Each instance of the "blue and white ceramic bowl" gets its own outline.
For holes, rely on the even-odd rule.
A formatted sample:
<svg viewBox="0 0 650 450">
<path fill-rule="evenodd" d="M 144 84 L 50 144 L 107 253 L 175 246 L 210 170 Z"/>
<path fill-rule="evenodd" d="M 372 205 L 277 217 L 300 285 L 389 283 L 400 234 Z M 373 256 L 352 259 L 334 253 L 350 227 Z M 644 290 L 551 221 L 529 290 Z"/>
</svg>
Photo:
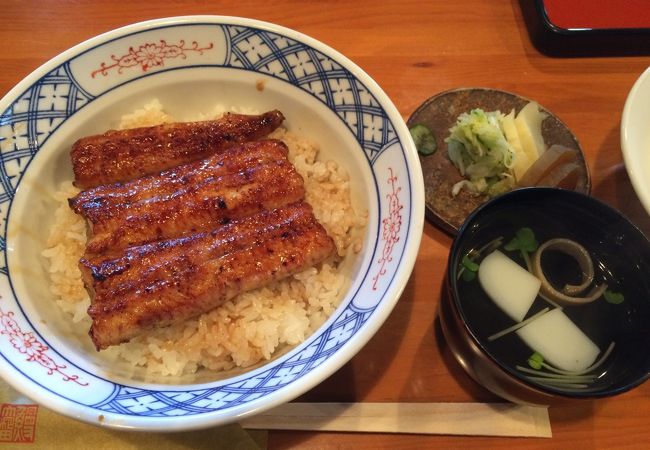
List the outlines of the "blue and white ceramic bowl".
<svg viewBox="0 0 650 450">
<path fill-rule="evenodd" d="M 0 101 L 0 244 L 3 257 L 0 269 L 0 369 L 4 379 L 37 402 L 55 411 L 92 423 L 115 427 L 154 430 L 192 429 L 235 421 L 292 399 L 321 382 L 352 357 L 380 327 L 402 293 L 416 259 L 423 226 L 423 184 L 417 154 L 406 126 L 396 108 L 373 80 L 344 56 L 315 40 L 294 31 L 266 23 L 238 18 L 199 16 L 156 20 L 128 26 L 93 38 L 61 54 L 31 74 Z M 105 362 L 55 304 L 48 289 L 47 266 L 41 255 L 53 213 L 51 195 L 62 180 L 72 179 L 68 153 L 74 139 L 113 128 L 122 114 L 133 110 L 155 96 L 177 118 L 191 111 L 204 111 L 218 103 L 263 110 L 280 109 L 286 117 L 286 126 L 317 139 L 325 155 L 344 164 L 351 175 L 353 202 L 370 212 L 361 253 L 347 268 L 351 286 L 330 319 L 306 341 L 269 362 L 242 373 L 196 379 L 160 379 L 145 382 L 141 378 L 125 376 L 124 368 Z"/>
</svg>

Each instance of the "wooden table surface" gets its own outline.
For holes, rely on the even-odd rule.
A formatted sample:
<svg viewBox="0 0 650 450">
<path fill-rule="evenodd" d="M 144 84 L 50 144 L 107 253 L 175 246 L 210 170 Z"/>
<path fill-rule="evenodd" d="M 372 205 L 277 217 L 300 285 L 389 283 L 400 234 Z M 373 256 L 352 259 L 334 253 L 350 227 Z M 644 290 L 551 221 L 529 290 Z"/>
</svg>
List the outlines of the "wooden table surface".
<svg viewBox="0 0 650 450">
<path fill-rule="evenodd" d="M 0 1 L 0 97 L 29 73 L 62 51 L 101 32 L 142 20 L 178 15 L 207 14 L 247 17 L 272 22 L 306 33 L 346 55 L 374 78 L 390 97 L 405 119 L 428 97 L 440 91 L 463 86 L 487 86 L 516 92 L 534 99 L 557 114 L 575 133 L 583 146 L 592 177 L 593 195 L 622 210 L 649 235 L 650 221 L 634 193 L 623 164 L 620 145 L 620 120 L 627 93 L 638 76 L 650 63 L 649 56 L 620 57 L 552 58 L 539 53 L 531 43 L 518 1 L 469 0 L 387 1 L 263 1 L 241 0 L 236 2 L 160 0 L 145 2 L 60 0 Z M 455 362 L 442 336 L 437 318 L 438 300 L 451 238 L 430 224 L 426 224 L 416 267 L 404 293 L 387 322 L 359 354 L 333 376 L 301 398 L 306 401 L 377 402 L 487 402 L 499 400 L 468 378 Z M 522 448 L 632 448 L 650 444 L 650 382 L 616 398 L 550 408 L 553 439 L 537 439 L 294 432 L 270 432 L 269 448 L 301 447 L 306 448 L 467 448 L 516 446 Z"/>
</svg>

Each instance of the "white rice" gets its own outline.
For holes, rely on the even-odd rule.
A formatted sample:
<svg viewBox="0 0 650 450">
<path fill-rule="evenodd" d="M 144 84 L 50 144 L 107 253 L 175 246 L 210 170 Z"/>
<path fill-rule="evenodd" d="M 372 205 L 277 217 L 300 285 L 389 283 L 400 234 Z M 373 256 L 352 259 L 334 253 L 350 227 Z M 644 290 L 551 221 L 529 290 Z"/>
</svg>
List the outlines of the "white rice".
<svg viewBox="0 0 650 450">
<path fill-rule="evenodd" d="M 154 330 L 131 341 L 104 351 L 135 365 L 145 367 L 148 374 L 177 375 L 192 373 L 202 368 L 218 371 L 250 366 L 269 359 L 280 349 L 300 343 L 320 326 L 338 306 L 346 281 L 339 268 L 342 257 L 351 252 L 360 252 L 359 229 L 365 225 L 366 217 L 356 214 L 351 204 L 348 173 L 334 161 L 317 161 L 319 148 L 314 142 L 281 128 L 270 136 L 282 140 L 289 146 L 289 158 L 305 180 L 307 201 L 312 205 L 316 216 L 336 242 L 339 257 L 286 279 L 246 293 L 199 317 L 171 327 Z M 58 305 L 80 327 L 87 331 L 91 323 L 86 311 L 90 303 L 77 264 L 84 251 L 86 238 L 86 225 L 82 217 L 73 213 L 66 201 L 79 191 L 68 180 L 55 196 L 60 203 L 54 215 L 54 221 L 43 256 L 48 258 L 52 292 Z M 131 128 L 175 121 L 155 99 L 141 109 L 122 117 L 120 128 Z M 225 108 L 217 107 L 215 111 L 191 119 L 198 120 L 221 115 Z"/>
</svg>

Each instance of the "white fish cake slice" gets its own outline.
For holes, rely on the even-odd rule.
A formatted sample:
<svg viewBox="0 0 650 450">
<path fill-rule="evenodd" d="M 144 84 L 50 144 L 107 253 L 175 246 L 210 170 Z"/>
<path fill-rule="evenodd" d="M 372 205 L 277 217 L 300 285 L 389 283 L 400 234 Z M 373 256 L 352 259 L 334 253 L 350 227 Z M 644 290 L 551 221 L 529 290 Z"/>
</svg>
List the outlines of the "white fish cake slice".
<svg viewBox="0 0 650 450">
<path fill-rule="evenodd" d="M 521 322 L 524 318 L 535 300 L 541 285 L 541 281 L 503 253 L 495 250 L 483 259 L 479 267 L 478 276 L 481 286 L 498 307 L 515 321 Z"/>
<path fill-rule="evenodd" d="M 582 371 L 594 363 L 600 351 L 598 347 L 560 308 L 556 308 L 525 325 L 516 332 L 529 347 L 543 356 L 546 361 L 557 368 L 569 371 Z"/>
</svg>

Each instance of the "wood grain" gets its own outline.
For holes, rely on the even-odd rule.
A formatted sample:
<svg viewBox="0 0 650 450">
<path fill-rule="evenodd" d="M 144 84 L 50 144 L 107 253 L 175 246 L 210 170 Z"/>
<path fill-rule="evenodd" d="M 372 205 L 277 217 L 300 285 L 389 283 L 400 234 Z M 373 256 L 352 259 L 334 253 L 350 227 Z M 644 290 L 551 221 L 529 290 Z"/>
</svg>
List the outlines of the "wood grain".
<svg viewBox="0 0 650 450">
<path fill-rule="evenodd" d="M 581 143 L 592 175 L 592 194 L 624 212 L 648 234 L 650 221 L 632 189 L 622 161 L 620 145 L 620 119 L 626 96 L 634 81 L 650 63 L 650 57 L 550 58 L 538 52 L 530 42 L 518 1 L 468 0 L 457 2 L 445 0 L 413 1 L 264 1 L 242 0 L 236 2 L 159 0 L 155 2 L 91 1 L 3 0 L 0 17 L 0 68 L 0 96 L 6 93 L 27 74 L 62 51 L 101 32 L 146 19 L 179 15 L 202 14 L 234 15 L 273 22 L 310 35 L 346 55 L 373 77 L 391 98 L 405 119 L 426 99 L 437 92 L 461 86 L 486 86 L 514 92 L 535 100 L 556 114 L 571 128 Z M 387 322 L 357 356 L 330 378 L 302 397 L 301 401 L 353 402 L 493 402 L 499 400 L 472 382 L 456 364 L 446 346 L 436 318 L 440 290 L 451 238 L 427 223 L 414 272 L 403 295 Z M 269 440 L 269 448 L 362 449 L 478 448 L 515 446 L 521 448 L 636 448 L 650 441 L 650 383 L 612 399 L 550 408 L 553 439 L 497 438 L 272 431 Z"/>
</svg>

